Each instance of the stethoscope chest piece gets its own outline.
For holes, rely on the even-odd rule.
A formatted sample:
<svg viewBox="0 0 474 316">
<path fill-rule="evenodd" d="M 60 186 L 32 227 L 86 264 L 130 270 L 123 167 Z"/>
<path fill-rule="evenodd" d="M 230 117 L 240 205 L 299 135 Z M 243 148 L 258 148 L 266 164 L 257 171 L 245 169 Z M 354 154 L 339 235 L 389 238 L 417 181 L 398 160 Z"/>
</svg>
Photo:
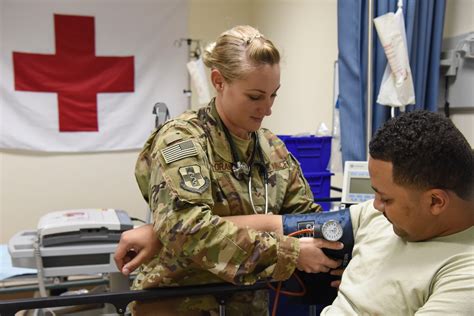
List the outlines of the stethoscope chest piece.
<svg viewBox="0 0 474 316">
<path fill-rule="evenodd" d="M 243 180 L 245 177 L 250 175 L 250 168 L 247 164 L 247 163 L 240 161 L 238 161 L 232 164 L 232 171 L 234 176 L 239 180 Z"/>
</svg>

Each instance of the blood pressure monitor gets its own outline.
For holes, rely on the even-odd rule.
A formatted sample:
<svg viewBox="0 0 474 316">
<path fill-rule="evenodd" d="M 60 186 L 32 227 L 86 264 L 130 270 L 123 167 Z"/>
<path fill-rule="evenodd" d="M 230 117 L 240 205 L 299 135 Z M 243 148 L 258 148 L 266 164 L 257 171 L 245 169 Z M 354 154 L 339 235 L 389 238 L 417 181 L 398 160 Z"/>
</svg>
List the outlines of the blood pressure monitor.
<svg viewBox="0 0 474 316">
<path fill-rule="evenodd" d="M 321 248 L 324 253 L 331 258 L 342 260 L 342 267 L 346 267 L 351 259 L 354 242 L 350 209 L 343 209 L 336 211 L 299 214 L 284 214 L 282 218 L 283 234 L 288 235 L 298 231 L 305 232 L 304 234 L 295 235 L 298 237 L 309 237 L 322 238 L 331 241 L 343 242 L 344 248 L 337 250 L 326 248 Z M 319 304 L 328 305 L 334 300 L 337 294 L 337 289 L 330 286 L 331 282 L 340 279 L 338 276 L 334 276 L 327 273 L 307 273 L 300 271 L 295 271 L 303 281 L 307 290 L 305 296 L 291 298 L 291 302 L 297 304 L 304 304 L 315 305 Z M 287 289 L 300 288 L 291 279 L 284 282 L 283 287 Z M 307 232 L 308 228 L 311 232 Z"/>
<path fill-rule="evenodd" d="M 345 163 L 342 192 L 341 203 L 347 205 L 354 204 L 366 201 L 375 198 L 375 193 L 371 186 L 370 178 L 368 170 L 368 161 L 346 161 Z"/>
</svg>

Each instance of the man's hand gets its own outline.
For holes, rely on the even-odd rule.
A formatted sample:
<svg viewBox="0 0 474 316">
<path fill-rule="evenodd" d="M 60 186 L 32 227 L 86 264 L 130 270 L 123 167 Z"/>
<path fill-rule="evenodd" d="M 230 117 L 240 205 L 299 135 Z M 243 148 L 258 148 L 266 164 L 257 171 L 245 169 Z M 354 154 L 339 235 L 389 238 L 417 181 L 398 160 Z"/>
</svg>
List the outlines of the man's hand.
<svg viewBox="0 0 474 316">
<path fill-rule="evenodd" d="M 162 245 L 156 236 L 152 224 L 147 224 L 137 228 L 123 232 L 120 240 L 114 255 L 114 259 L 117 267 L 124 275 L 128 275 L 136 269 L 142 264 L 148 262 L 152 257 L 158 253 Z"/>
<path fill-rule="evenodd" d="M 342 261 L 340 260 L 335 260 L 328 258 L 322 250 L 322 248 L 337 250 L 343 249 L 343 244 L 340 242 L 333 242 L 318 238 L 306 237 L 299 238 L 300 248 L 300 253 L 296 264 L 297 269 L 309 273 L 329 272 L 331 269 L 335 269 L 341 265 Z"/>
<path fill-rule="evenodd" d="M 342 277 L 343 271 L 344 273 L 345 268 L 341 268 L 333 270 L 330 271 L 330 275 Z M 332 286 L 330 287 L 339 288 L 341 281 L 340 277 L 338 280 L 333 281 L 329 284 Z"/>
</svg>

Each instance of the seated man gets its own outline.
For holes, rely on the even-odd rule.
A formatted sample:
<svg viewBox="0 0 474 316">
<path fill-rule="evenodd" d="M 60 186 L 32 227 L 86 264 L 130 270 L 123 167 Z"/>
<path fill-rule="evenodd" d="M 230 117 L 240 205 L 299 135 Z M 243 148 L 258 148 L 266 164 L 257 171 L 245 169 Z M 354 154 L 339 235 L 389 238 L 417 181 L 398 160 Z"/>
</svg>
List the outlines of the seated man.
<svg viewBox="0 0 474 316">
<path fill-rule="evenodd" d="M 375 200 L 351 207 L 351 215 L 354 232 L 353 258 L 343 274 L 338 295 L 332 305 L 325 308 L 320 315 L 474 315 L 474 243 L 473 152 L 466 140 L 449 119 L 437 114 L 423 111 L 404 114 L 391 120 L 379 129 L 370 143 L 369 170 L 372 186 L 376 193 Z"/>
</svg>

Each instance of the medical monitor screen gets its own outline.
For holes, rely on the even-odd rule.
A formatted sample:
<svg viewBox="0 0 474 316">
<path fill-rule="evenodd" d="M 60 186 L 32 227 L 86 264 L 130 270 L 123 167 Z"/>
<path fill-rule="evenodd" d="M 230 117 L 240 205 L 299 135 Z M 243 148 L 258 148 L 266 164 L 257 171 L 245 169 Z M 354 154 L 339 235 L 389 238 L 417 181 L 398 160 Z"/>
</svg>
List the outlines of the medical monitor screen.
<svg viewBox="0 0 474 316">
<path fill-rule="evenodd" d="M 351 178 L 350 181 L 350 185 L 349 192 L 353 194 L 355 193 L 368 194 L 373 194 L 375 193 L 371 186 L 371 183 L 369 178 Z"/>
</svg>

